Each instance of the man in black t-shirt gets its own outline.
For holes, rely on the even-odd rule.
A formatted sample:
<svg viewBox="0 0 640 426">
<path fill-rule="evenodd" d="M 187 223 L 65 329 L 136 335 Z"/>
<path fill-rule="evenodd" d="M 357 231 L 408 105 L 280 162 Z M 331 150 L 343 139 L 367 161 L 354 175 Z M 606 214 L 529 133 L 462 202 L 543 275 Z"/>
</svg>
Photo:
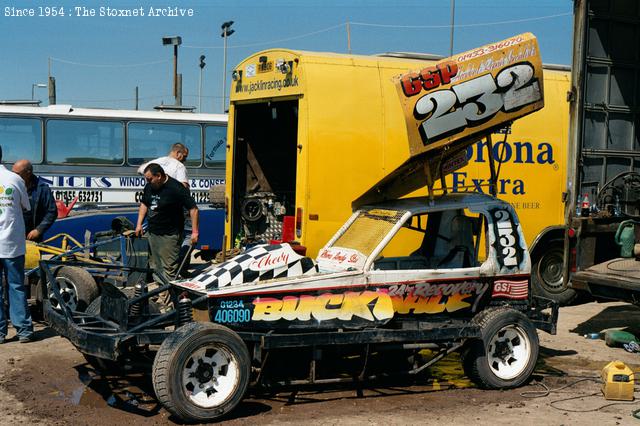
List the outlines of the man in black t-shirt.
<svg viewBox="0 0 640 426">
<path fill-rule="evenodd" d="M 153 266 L 157 271 L 162 271 L 167 279 L 173 280 L 178 272 L 179 264 L 179 254 L 184 226 L 183 208 L 188 210 L 192 223 L 191 244 L 197 243 L 198 237 L 198 209 L 188 190 L 181 183 L 166 175 L 161 166 L 155 163 L 151 163 L 144 168 L 144 176 L 147 182 L 143 194 L 140 205 L 136 229 L 136 235 L 141 236 L 143 231 L 142 226 L 145 216 L 148 217 L 148 238 L 151 251 Z"/>
</svg>

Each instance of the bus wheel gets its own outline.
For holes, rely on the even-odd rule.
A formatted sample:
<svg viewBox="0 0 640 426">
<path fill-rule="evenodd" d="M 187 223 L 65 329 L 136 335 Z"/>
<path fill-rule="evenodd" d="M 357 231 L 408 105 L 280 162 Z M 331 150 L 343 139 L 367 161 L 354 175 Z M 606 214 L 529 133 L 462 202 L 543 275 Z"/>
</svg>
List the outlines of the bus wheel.
<svg viewBox="0 0 640 426">
<path fill-rule="evenodd" d="M 157 352 L 152 369 L 152 381 L 157 398 L 168 411 L 185 421 L 209 422 L 221 417 L 233 409 L 243 397 L 249 382 L 250 370 L 250 359 L 246 345 L 236 333 L 220 324 L 194 322 L 185 325 L 168 336 L 164 341 Z"/>
<path fill-rule="evenodd" d="M 536 365 L 539 349 L 539 343 L 536 329 L 528 318 L 520 312 L 510 308 L 501 307 L 481 312 L 472 321 L 481 328 L 481 339 L 473 339 L 462 355 L 462 359 L 464 370 L 468 377 L 480 387 L 488 389 L 501 389 L 512 388 L 522 385 L 531 375 Z"/>
<path fill-rule="evenodd" d="M 563 284 L 563 263 L 564 253 L 563 242 L 559 240 L 554 240 L 539 250 L 540 256 L 533 261 L 531 277 L 532 277 L 532 290 L 534 295 L 544 297 L 556 301 L 562 305 L 568 305 L 576 296 L 576 291 Z"/>
<path fill-rule="evenodd" d="M 56 280 L 54 284 L 66 305 L 73 311 L 85 311 L 92 301 L 97 297 L 99 292 L 98 287 L 93 277 L 85 270 L 77 267 L 67 266 L 63 266 L 56 271 L 55 276 Z M 49 290 L 49 300 L 54 308 L 59 308 L 60 304 L 51 288 Z"/>
</svg>

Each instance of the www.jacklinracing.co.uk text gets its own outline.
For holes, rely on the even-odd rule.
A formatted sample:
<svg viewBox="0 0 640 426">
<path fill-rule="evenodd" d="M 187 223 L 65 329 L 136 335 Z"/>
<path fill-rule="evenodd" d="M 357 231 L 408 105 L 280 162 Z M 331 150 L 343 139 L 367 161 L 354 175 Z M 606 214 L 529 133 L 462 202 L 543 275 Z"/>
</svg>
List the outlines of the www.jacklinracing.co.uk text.
<svg viewBox="0 0 640 426">
<path fill-rule="evenodd" d="M 260 80 L 246 84 L 236 85 L 236 93 L 246 93 L 250 94 L 255 91 L 258 91 L 275 89 L 279 91 L 283 88 L 294 87 L 298 86 L 298 77 L 296 77 L 281 79 L 276 79 L 265 81 Z"/>
</svg>

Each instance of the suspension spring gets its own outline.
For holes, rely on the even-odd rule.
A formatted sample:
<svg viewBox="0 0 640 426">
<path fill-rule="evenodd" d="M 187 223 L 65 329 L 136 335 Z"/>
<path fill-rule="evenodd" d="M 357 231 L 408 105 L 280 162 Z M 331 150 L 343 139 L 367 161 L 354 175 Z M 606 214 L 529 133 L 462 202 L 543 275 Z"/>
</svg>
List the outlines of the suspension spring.
<svg viewBox="0 0 640 426">
<path fill-rule="evenodd" d="M 148 301 L 147 299 L 143 299 L 135 303 L 130 306 L 130 315 L 137 316 L 141 314 L 144 310 Z M 141 296 L 146 293 L 147 287 L 139 283 L 134 286 L 134 293 L 133 297 L 135 298 Z"/>
<path fill-rule="evenodd" d="M 178 307 L 178 319 L 179 325 L 183 325 L 188 323 L 193 322 L 193 318 L 192 305 L 191 301 L 188 297 L 184 296 L 179 300 Z"/>
</svg>

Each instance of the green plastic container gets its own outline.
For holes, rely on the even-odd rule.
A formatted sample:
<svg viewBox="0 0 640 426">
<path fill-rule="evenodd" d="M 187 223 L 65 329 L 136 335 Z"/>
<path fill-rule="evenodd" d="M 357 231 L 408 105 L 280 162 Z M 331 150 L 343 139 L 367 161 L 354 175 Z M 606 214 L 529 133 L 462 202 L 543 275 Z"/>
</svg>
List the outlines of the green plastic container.
<svg viewBox="0 0 640 426">
<path fill-rule="evenodd" d="M 624 344 L 628 343 L 632 341 L 638 341 L 635 336 L 631 333 L 625 331 L 617 330 L 609 330 L 605 332 L 605 342 L 607 346 L 612 347 L 620 347 Z"/>
</svg>

